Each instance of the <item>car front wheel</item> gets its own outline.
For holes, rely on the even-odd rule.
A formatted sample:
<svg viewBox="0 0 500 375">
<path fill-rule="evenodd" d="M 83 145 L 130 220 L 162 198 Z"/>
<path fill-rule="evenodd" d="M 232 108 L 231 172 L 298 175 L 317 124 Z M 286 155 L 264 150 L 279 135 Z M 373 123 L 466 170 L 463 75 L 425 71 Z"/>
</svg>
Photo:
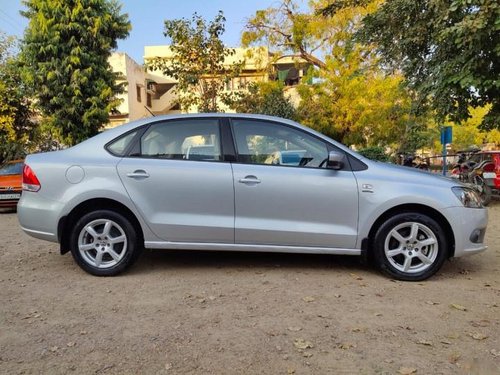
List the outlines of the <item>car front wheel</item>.
<svg viewBox="0 0 500 375">
<path fill-rule="evenodd" d="M 98 210 L 87 214 L 77 221 L 71 234 L 71 252 L 75 260 L 80 267 L 89 273 L 98 276 L 113 276 L 123 271 L 134 263 L 140 253 L 141 248 L 135 228 L 126 217 L 116 212 L 108 210 Z"/>
<path fill-rule="evenodd" d="M 396 279 L 408 281 L 420 281 L 428 278 L 437 272 L 443 264 L 447 255 L 447 241 L 444 231 L 436 221 L 427 215 L 418 213 L 400 213 L 389 219 L 378 228 L 374 240 L 374 258 L 380 269 Z"/>
</svg>

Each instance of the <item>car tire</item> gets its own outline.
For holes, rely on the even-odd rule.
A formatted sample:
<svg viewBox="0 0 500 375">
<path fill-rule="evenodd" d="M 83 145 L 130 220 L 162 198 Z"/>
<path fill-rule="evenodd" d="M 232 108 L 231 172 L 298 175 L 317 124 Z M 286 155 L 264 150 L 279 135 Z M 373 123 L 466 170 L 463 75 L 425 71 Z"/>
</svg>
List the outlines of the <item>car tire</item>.
<svg viewBox="0 0 500 375">
<path fill-rule="evenodd" d="M 132 265 L 138 258 L 142 250 L 142 246 L 137 232 L 130 220 L 121 214 L 110 210 L 98 210 L 86 214 L 77 221 L 73 227 L 70 238 L 70 247 L 73 257 L 79 266 L 88 273 L 98 276 L 113 276 L 122 272 Z"/>
<path fill-rule="evenodd" d="M 434 219 L 424 214 L 407 212 L 395 215 L 382 224 L 377 230 L 373 242 L 373 256 L 376 264 L 383 272 L 396 279 L 406 281 L 419 281 L 424 280 L 435 274 L 442 266 L 447 257 L 448 251 L 448 242 L 444 230 Z"/>
</svg>

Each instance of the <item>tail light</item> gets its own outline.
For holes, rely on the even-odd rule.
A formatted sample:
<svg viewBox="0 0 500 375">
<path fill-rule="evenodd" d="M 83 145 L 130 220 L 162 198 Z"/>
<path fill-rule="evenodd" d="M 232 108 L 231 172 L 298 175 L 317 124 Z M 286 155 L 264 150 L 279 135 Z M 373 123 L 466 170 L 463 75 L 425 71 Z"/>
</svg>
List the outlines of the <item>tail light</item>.
<svg viewBox="0 0 500 375">
<path fill-rule="evenodd" d="M 495 170 L 495 165 L 492 163 L 488 163 L 483 167 L 483 171 L 486 172 L 494 172 Z"/>
<path fill-rule="evenodd" d="M 36 175 L 32 169 L 27 165 L 25 163 L 23 170 L 23 177 L 22 186 L 23 190 L 27 191 L 36 192 L 40 190 L 41 186 L 41 185 Z"/>
</svg>

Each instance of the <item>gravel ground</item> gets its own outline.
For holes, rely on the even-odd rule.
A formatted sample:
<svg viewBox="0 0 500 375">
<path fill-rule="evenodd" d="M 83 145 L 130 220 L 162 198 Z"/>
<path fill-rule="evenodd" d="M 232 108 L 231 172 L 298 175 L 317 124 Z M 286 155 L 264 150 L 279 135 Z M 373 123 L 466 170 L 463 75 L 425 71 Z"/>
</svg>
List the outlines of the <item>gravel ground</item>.
<svg viewBox="0 0 500 375">
<path fill-rule="evenodd" d="M 500 367 L 500 202 L 493 202 L 489 209 L 490 222 L 487 234 L 489 250 L 479 255 L 449 261 L 438 274 L 426 282 L 412 283 L 395 281 L 360 263 L 357 258 L 311 255 L 146 251 L 135 266 L 124 275 L 112 278 L 99 278 L 88 275 L 77 267 L 69 254 L 60 257 L 57 245 L 30 238 L 21 232 L 15 213 L 0 213 L 0 374 L 297 374 L 499 374 Z"/>
</svg>

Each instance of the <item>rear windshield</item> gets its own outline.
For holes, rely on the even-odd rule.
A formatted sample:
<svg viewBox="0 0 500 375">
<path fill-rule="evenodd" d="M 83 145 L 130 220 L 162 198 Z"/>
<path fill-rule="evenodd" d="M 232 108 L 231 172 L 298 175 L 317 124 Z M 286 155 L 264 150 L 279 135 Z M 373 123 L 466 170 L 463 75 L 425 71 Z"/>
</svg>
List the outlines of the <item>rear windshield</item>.
<svg viewBox="0 0 500 375">
<path fill-rule="evenodd" d="M 22 174 L 23 165 L 22 161 L 17 163 L 9 163 L 5 164 L 0 167 L 0 176 L 7 175 L 13 175 Z"/>
</svg>

